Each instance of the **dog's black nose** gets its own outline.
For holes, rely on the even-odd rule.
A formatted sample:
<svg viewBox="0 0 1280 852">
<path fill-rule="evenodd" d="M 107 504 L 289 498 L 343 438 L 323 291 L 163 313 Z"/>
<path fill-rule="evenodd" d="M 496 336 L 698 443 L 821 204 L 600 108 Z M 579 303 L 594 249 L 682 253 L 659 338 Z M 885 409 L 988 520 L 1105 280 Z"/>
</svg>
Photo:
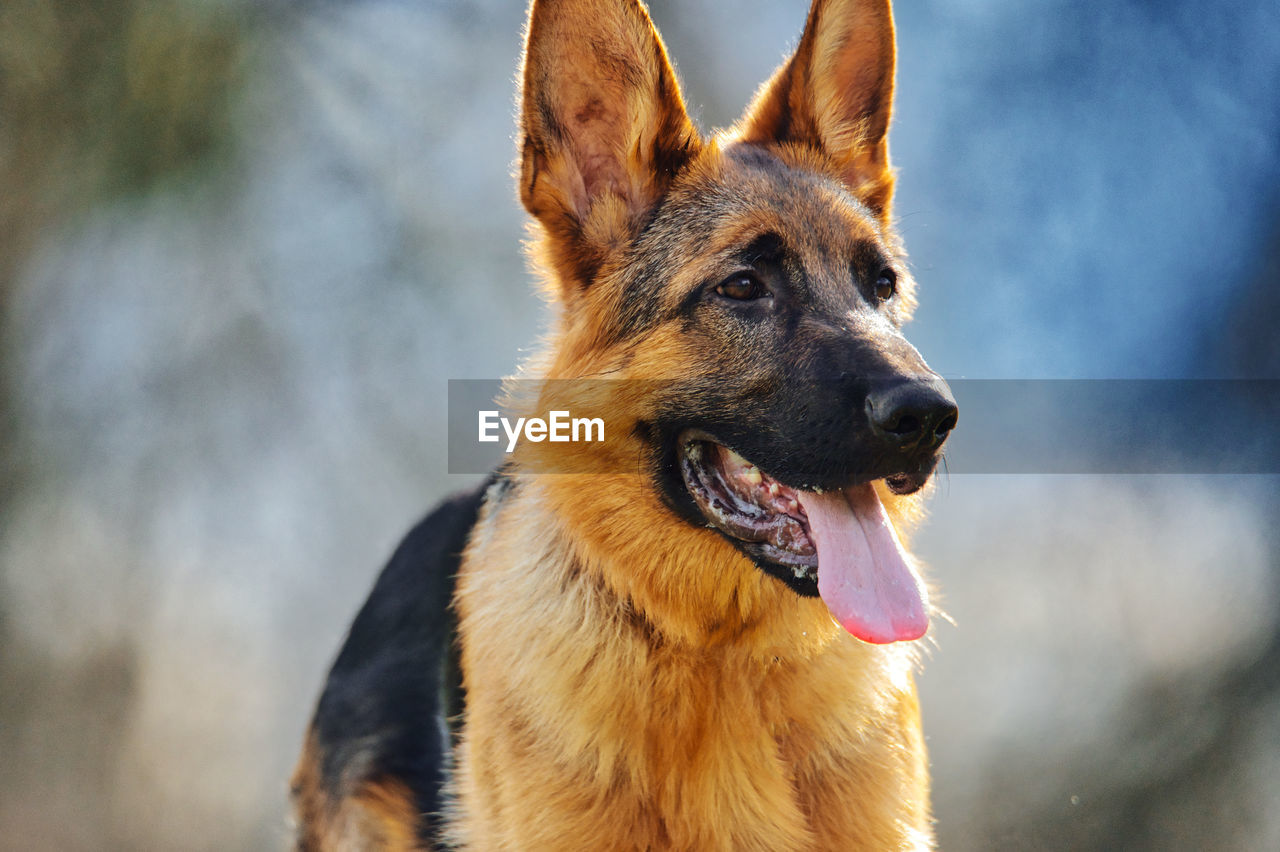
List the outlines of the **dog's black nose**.
<svg viewBox="0 0 1280 852">
<path fill-rule="evenodd" d="M 867 394 L 866 405 L 868 419 L 872 429 L 882 440 L 901 451 L 927 451 L 935 449 L 942 444 L 957 422 L 958 408 L 947 384 L 939 376 L 901 381 L 879 383 Z"/>
</svg>

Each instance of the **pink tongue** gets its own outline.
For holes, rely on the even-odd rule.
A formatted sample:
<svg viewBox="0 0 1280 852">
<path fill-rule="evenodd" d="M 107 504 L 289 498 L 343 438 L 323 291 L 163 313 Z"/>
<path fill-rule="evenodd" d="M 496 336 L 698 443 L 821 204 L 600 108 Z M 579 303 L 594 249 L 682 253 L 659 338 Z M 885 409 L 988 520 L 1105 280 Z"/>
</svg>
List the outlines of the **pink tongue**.
<svg viewBox="0 0 1280 852">
<path fill-rule="evenodd" d="M 798 497 L 806 513 L 818 555 L 818 593 L 835 618 L 849 633 L 864 641 L 880 644 L 920 638 L 929 628 L 924 587 L 911 566 L 879 499 L 869 484 L 829 493 L 799 492 Z"/>
</svg>

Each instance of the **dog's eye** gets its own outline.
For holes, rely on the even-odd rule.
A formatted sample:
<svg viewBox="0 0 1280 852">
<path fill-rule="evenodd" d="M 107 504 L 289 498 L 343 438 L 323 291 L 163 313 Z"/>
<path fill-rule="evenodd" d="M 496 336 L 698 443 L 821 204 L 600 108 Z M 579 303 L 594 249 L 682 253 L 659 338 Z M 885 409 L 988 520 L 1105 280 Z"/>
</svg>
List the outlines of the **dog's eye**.
<svg viewBox="0 0 1280 852">
<path fill-rule="evenodd" d="M 881 271 L 875 283 L 875 297 L 881 301 L 888 301 L 896 292 L 896 273 L 891 269 L 887 268 Z"/>
<path fill-rule="evenodd" d="M 717 286 L 715 290 L 718 295 L 737 301 L 750 301 L 765 298 L 771 295 L 767 287 L 752 275 L 740 274 L 728 279 Z"/>
</svg>

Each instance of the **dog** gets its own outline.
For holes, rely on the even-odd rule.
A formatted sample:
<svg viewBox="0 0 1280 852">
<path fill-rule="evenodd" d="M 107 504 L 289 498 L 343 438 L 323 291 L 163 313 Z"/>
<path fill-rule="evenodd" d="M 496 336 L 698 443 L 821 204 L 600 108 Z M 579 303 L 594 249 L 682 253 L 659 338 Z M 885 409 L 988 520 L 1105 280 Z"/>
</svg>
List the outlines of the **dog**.
<svg viewBox="0 0 1280 852">
<path fill-rule="evenodd" d="M 900 333 L 915 306 L 915 286 L 890 214 L 894 177 L 888 154 L 896 49 L 890 0 L 814 0 L 797 47 L 731 128 L 706 138 L 692 124 L 662 41 L 640 0 L 533 0 L 527 21 L 519 127 L 519 195 L 536 224 L 533 256 L 559 312 L 545 352 L 526 368 L 537 406 L 585 405 L 607 421 L 611 439 L 597 443 L 524 442 L 479 490 L 447 501 L 411 531 L 379 578 L 333 666 L 307 735 L 292 787 L 298 849 L 633 850 L 892 850 L 933 848 L 927 761 L 913 678 L 931 611 L 928 588 L 902 542 L 958 414 L 951 392 Z M 551 474 L 558 457 L 578 466 Z"/>
</svg>

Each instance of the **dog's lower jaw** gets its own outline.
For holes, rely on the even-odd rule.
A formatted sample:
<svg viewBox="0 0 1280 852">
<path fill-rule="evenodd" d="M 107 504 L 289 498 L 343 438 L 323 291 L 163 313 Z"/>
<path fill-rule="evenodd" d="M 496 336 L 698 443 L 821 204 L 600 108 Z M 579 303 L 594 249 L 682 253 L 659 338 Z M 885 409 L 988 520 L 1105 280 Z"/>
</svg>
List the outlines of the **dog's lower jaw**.
<svg viewBox="0 0 1280 852">
<path fill-rule="evenodd" d="M 659 570 L 651 561 L 614 573 L 581 538 L 556 526 L 588 520 L 556 505 L 573 486 L 564 476 L 521 481 L 482 516 L 461 566 L 456 602 L 469 702 L 454 774 L 452 835 L 462 849 L 580 850 L 586 837 L 594 849 L 927 849 L 930 842 L 926 762 L 912 677 L 916 655 L 910 643 L 878 648 L 855 641 L 831 622 L 820 602 L 794 595 L 744 561 L 743 576 L 759 577 L 760 589 L 724 593 L 759 622 L 730 630 L 716 618 L 679 612 L 679 588 L 667 598 L 628 599 L 624 577 Z M 699 550 L 683 548 L 679 570 L 692 570 Z M 762 600 L 742 600 L 766 591 L 788 605 L 772 609 Z M 642 585 L 660 588 L 676 579 L 649 577 Z M 799 628 L 788 647 L 780 626 Z M 725 575 L 738 569 L 727 564 L 715 569 Z"/>
</svg>

